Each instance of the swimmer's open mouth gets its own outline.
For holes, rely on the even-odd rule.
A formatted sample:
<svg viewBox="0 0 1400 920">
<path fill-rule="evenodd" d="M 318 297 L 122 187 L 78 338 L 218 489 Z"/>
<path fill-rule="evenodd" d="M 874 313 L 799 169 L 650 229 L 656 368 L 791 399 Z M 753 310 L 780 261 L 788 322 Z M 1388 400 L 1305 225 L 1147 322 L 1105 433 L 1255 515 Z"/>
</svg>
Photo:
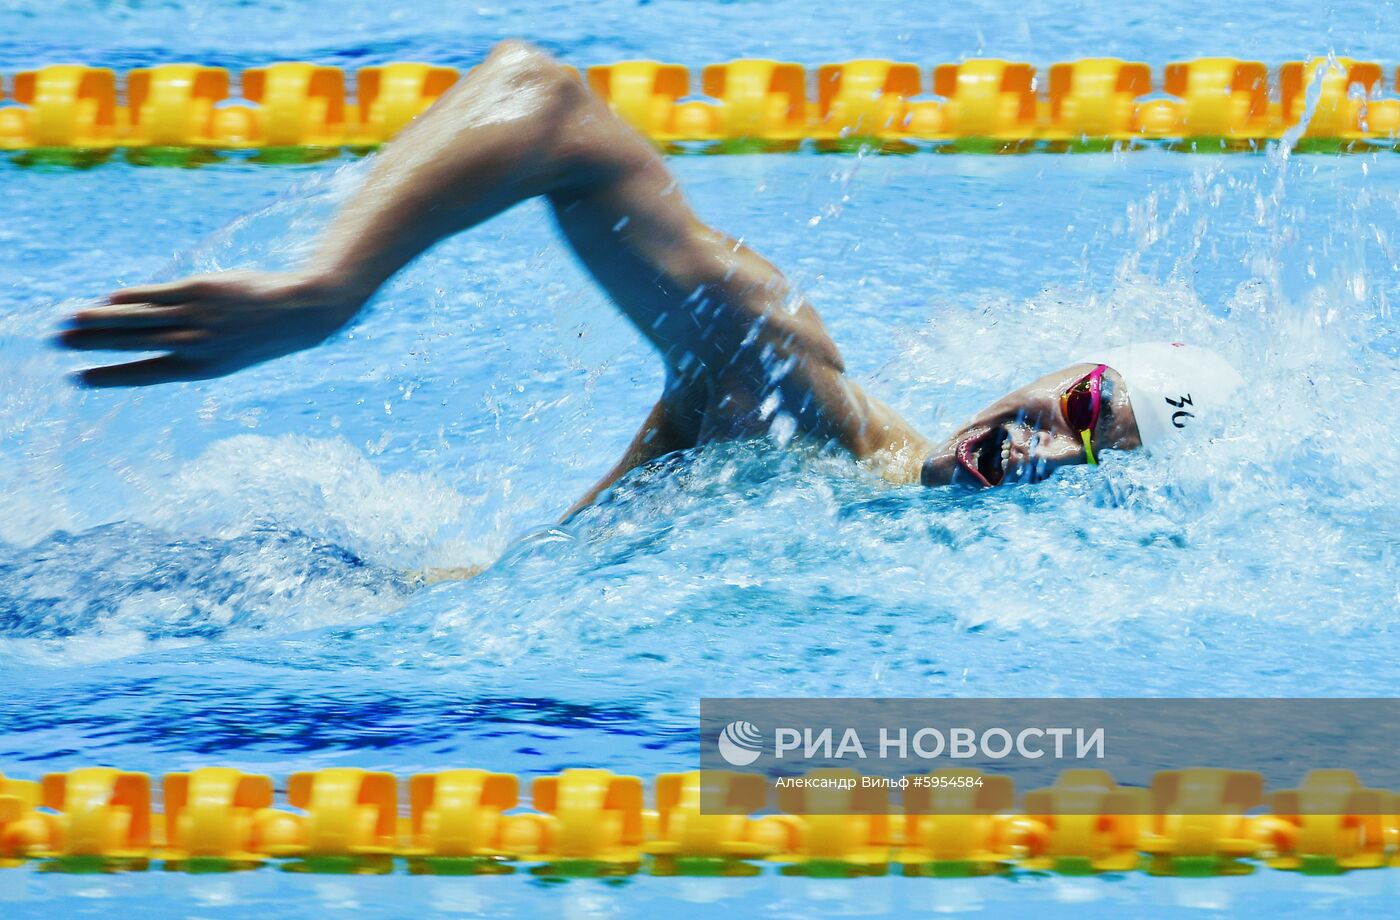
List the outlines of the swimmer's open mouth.
<svg viewBox="0 0 1400 920">
<path fill-rule="evenodd" d="M 995 487 L 1003 481 L 1010 462 L 1011 442 L 1009 432 L 1003 427 L 996 427 L 977 437 L 964 440 L 957 448 L 956 455 L 959 464 L 984 487 Z"/>
</svg>

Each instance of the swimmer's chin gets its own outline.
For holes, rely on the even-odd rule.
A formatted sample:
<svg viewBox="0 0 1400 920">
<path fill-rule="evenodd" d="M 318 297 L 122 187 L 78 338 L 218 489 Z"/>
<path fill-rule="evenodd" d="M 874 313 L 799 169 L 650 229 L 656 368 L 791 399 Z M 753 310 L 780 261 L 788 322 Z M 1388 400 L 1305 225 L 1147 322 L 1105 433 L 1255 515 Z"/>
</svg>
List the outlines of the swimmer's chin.
<svg viewBox="0 0 1400 920">
<path fill-rule="evenodd" d="M 948 450 L 928 456 L 921 465 L 919 482 L 923 485 L 931 487 L 952 485 L 956 483 L 969 484 L 967 475 L 961 468 L 953 451 Z"/>
</svg>

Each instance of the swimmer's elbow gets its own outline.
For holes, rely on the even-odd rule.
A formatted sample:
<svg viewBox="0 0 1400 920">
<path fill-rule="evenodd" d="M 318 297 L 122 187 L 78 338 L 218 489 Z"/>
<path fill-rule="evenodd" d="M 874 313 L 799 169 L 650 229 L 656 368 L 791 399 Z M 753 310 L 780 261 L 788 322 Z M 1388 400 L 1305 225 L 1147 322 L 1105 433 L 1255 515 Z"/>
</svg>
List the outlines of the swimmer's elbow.
<svg viewBox="0 0 1400 920">
<path fill-rule="evenodd" d="M 501 42 L 494 46 L 487 63 L 504 71 L 520 86 L 527 86 L 542 92 L 549 98 L 571 100 L 578 96 L 583 87 L 576 70 L 562 63 L 547 52 L 526 41 L 513 39 Z"/>
<path fill-rule="evenodd" d="M 485 125 L 510 123 L 537 132 L 540 136 L 528 139 L 536 150 L 551 138 L 566 134 L 558 128 L 587 93 L 576 72 L 536 46 L 520 40 L 507 40 L 494 46 L 489 56 L 467 79 L 460 81 L 441 98 L 432 113 L 443 119 L 449 119 L 462 129 L 476 129 Z"/>
</svg>

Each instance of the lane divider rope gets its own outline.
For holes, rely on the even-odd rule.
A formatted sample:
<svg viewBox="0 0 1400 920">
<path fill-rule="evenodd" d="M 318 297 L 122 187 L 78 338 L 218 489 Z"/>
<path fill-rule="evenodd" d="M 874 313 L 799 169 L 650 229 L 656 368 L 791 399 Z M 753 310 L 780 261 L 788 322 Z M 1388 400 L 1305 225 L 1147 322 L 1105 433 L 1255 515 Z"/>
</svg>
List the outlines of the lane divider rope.
<svg viewBox="0 0 1400 920">
<path fill-rule="evenodd" d="M 821 65 L 813 74 L 797 63 L 752 58 L 704 66 L 697 84 L 687 66 L 643 60 L 590 67 L 578 77 L 637 129 L 670 152 L 856 151 L 910 152 L 929 149 L 987 153 L 1121 149 L 1152 145 L 1187 151 L 1255 150 L 1296 131 L 1300 150 L 1338 151 L 1392 148 L 1400 132 L 1400 72 L 1387 76 L 1380 63 L 1318 56 L 1270 67 L 1259 61 L 1207 58 L 1168 64 L 1156 75 L 1147 63 L 1096 57 L 1053 64 L 1042 73 L 1029 63 L 997 59 L 976 59 L 933 66 L 927 73 L 914 63 L 871 59 Z M 276 151 L 286 160 L 368 150 L 390 139 L 460 79 L 457 68 L 403 61 L 357 70 L 352 95 L 342 68 L 306 62 L 282 62 L 242 71 L 237 86 L 228 69 L 191 63 L 172 63 L 129 71 L 120 87 L 114 70 L 59 63 L 0 79 L 0 151 L 81 151 L 91 157 L 120 148 L 138 152 Z"/>
<path fill-rule="evenodd" d="M 0 777 L 0 866 L 43 865 L 82 871 L 147 868 L 153 860 L 173 869 L 238 869 L 279 861 L 284 867 L 308 871 L 390 872 L 403 859 L 412 871 L 502 874 L 521 864 L 536 874 L 753 875 L 766 863 L 787 874 L 842 877 L 899 872 L 909 876 L 960 877 L 1029 870 L 1085 875 L 1139 870 L 1158 875 L 1227 876 L 1251 873 L 1258 866 L 1325 874 L 1400 865 L 1400 795 L 1363 786 L 1350 770 L 1314 770 L 1294 789 L 1269 793 L 1258 773 L 1211 768 L 1159 771 L 1148 787 L 1119 786 L 1105 770 L 1067 769 L 1050 788 L 1029 791 L 1017 802 L 1012 779 L 965 768 L 924 773 L 895 804 L 886 789 L 846 769 L 813 770 L 803 786 L 772 790 L 765 776 L 717 771 L 658 775 L 648 800 L 642 779 L 599 769 L 572 769 L 532 780 L 527 810 L 516 775 L 461 768 L 411 776 L 405 787 L 390 773 L 343 767 L 292 773 L 279 794 L 271 777 L 220 766 L 164 775 L 160 784 L 162 808 L 155 807 L 151 776 L 107 767 L 88 767 L 44 776 L 39 782 Z"/>
</svg>

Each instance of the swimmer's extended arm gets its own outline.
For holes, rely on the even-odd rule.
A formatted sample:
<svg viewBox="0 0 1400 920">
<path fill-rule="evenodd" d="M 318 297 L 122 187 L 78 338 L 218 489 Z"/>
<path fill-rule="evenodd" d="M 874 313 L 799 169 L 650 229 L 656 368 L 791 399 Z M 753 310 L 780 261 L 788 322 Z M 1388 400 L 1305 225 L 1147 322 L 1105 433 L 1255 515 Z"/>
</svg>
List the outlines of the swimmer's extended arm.
<svg viewBox="0 0 1400 920">
<path fill-rule="evenodd" d="M 220 376 L 321 342 L 347 322 L 388 278 L 431 245 L 532 196 L 546 196 L 574 250 L 621 310 L 662 356 L 667 370 L 667 391 L 628 454 L 632 464 L 699 441 L 702 424 L 755 409 L 762 393 L 775 387 L 801 430 L 843 443 L 862 458 L 917 438 L 895 414 L 867 397 L 844 376 L 839 354 L 810 306 L 793 296 L 782 274 L 755 252 L 698 221 L 650 144 L 613 114 L 566 69 L 530 46 L 508 42 L 382 151 L 364 186 L 336 216 L 307 268 L 295 273 L 224 273 L 116 292 L 109 305 L 78 313 L 62 342 L 76 349 L 168 352 L 160 357 L 89 370 L 82 378 L 90 386 L 133 386 Z"/>
</svg>

